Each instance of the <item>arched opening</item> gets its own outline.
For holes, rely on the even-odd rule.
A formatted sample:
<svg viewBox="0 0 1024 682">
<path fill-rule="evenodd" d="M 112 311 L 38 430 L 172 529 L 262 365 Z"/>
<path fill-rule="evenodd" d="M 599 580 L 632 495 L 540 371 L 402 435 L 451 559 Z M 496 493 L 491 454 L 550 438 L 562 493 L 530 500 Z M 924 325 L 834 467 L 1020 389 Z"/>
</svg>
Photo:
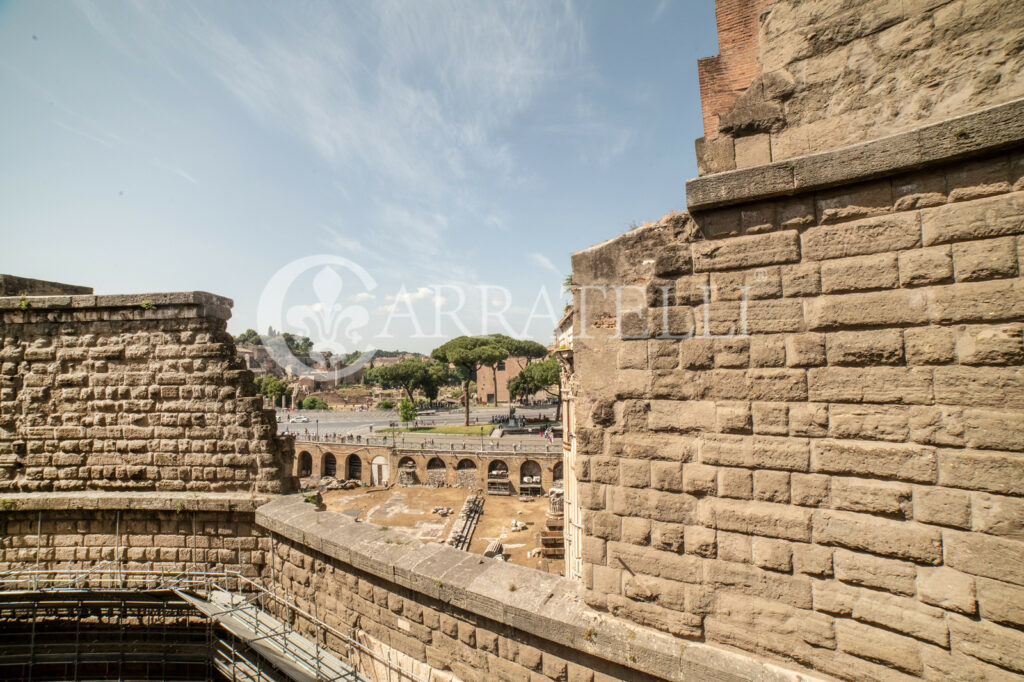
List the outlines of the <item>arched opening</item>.
<svg viewBox="0 0 1024 682">
<path fill-rule="evenodd" d="M 407 456 L 400 459 L 398 463 L 397 482 L 400 485 L 418 485 L 419 481 L 417 475 L 415 462 L 412 457 Z"/>
<path fill-rule="evenodd" d="M 380 454 L 372 459 L 370 464 L 371 468 L 371 485 L 378 486 L 382 486 L 387 484 L 389 479 L 389 466 L 387 458 Z"/>
<path fill-rule="evenodd" d="M 474 489 L 478 487 L 478 476 L 476 463 L 470 459 L 462 459 L 457 463 L 456 470 L 456 486 L 462 488 L 469 488 Z"/>
<path fill-rule="evenodd" d="M 447 484 L 447 467 L 441 458 L 437 457 L 432 457 L 427 464 L 427 470 L 426 481 L 429 486 L 434 487 L 445 487 Z"/>
<path fill-rule="evenodd" d="M 532 460 L 527 460 L 521 465 L 520 472 L 520 493 L 527 495 L 539 495 L 543 493 L 541 482 L 541 469 L 540 464 Z"/>
<path fill-rule="evenodd" d="M 309 452 L 301 451 L 299 458 L 299 477 L 309 477 L 312 473 L 312 458 Z"/>
<path fill-rule="evenodd" d="M 504 461 L 498 460 L 494 460 L 488 465 L 487 486 L 487 490 L 488 494 L 499 495 L 510 495 L 514 492 L 509 479 L 509 473 L 508 466 Z"/>
<path fill-rule="evenodd" d="M 556 487 L 562 487 L 563 483 L 563 466 L 562 462 L 557 462 L 554 466 L 552 470 L 553 478 L 553 485 Z"/>
<path fill-rule="evenodd" d="M 337 472 L 337 464 L 335 456 L 331 453 L 325 453 L 323 460 L 322 475 L 324 476 L 335 477 Z"/>
<path fill-rule="evenodd" d="M 355 454 L 351 454 L 347 459 L 347 472 L 346 479 L 362 480 L 362 462 L 360 457 Z"/>
</svg>

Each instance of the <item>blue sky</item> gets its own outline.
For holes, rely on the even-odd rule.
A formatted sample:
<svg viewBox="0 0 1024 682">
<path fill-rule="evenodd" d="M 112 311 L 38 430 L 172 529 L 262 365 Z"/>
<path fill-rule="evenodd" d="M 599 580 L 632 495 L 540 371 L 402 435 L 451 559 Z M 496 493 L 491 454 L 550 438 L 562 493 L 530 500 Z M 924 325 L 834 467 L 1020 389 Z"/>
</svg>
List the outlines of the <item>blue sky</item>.
<svg viewBox="0 0 1024 682">
<path fill-rule="evenodd" d="M 94 286 L 98 294 L 201 289 L 234 298 L 233 333 L 278 316 L 278 327 L 315 334 L 357 309 L 344 347 L 396 347 L 426 351 L 458 333 L 511 332 L 550 342 L 551 314 L 560 315 L 570 254 L 684 206 L 684 179 L 697 175 L 692 141 L 701 135 L 696 59 L 717 53 L 713 0 L 554 2 L 451 2 L 424 0 L 325 2 L 0 1 L 0 272 Z M 315 264 L 289 278 L 283 298 L 267 297 L 268 282 L 303 257 Z M 316 256 L 344 257 L 373 281 L 353 276 L 353 267 Z M 279 316 L 260 314 L 269 304 L 282 308 Z"/>
</svg>

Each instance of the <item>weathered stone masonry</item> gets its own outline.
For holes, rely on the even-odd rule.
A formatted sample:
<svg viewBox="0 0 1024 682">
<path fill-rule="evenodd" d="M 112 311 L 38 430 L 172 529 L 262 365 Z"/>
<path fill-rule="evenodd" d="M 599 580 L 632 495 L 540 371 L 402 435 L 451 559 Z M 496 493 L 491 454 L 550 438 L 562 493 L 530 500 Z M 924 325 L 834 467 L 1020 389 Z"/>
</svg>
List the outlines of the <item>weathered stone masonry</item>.
<svg viewBox="0 0 1024 682">
<path fill-rule="evenodd" d="M 673 216 L 573 256 L 576 304 L 574 359 L 578 390 L 579 490 L 584 510 L 584 579 L 588 604 L 684 637 L 736 647 L 847 679 L 1017 679 L 1024 671 L 1024 280 L 1024 134 L 1007 143 L 1023 122 L 1021 101 L 998 109 L 1009 122 L 996 130 L 977 126 L 993 108 L 927 128 L 947 162 L 922 154 L 915 132 L 886 139 L 890 161 L 848 149 L 743 171 L 750 183 L 720 173 L 690 182 L 691 214 Z M 618 330 L 615 294 L 601 295 L 600 286 L 626 286 Z M 795 186 L 792 170 L 830 169 Z M 784 181 L 771 174 L 773 167 L 791 171 Z"/>
<path fill-rule="evenodd" d="M 0 299 L 0 489 L 11 491 L 57 490 L 210 491 L 286 492 L 293 489 L 288 441 L 278 441 L 272 414 L 264 412 L 261 398 L 254 396 L 251 373 L 242 368 L 226 326 L 231 304 L 228 299 L 197 292 L 132 296 L 55 296 Z"/>
</svg>

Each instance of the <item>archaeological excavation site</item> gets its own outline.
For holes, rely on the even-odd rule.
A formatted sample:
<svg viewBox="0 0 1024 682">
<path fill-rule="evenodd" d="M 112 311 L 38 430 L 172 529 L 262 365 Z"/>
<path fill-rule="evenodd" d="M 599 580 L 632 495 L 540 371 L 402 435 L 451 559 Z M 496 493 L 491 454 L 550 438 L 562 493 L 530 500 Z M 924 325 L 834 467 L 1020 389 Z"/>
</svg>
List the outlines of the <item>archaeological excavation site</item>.
<svg viewBox="0 0 1024 682">
<path fill-rule="evenodd" d="M 0 680 L 480 680 L 597 682 L 611 680 L 807 681 L 1020 680 L 1024 675 L 1024 55 L 1024 7 L 1019 0 L 716 0 L 719 54 L 698 62 L 704 134 L 695 144 L 699 177 L 678 182 L 687 210 L 627 230 L 593 224 L 572 258 L 572 305 L 553 334 L 561 373 L 561 439 L 534 452 L 416 446 L 306 443 L 281 433 L 227 329 L 234 302 L 206 292 L 96 295 L 90 287 L 0 275 Z M 424 485 L 465 493 L 422 513 L 448 519 L 436 540 L 358 511 L 337 511 L 303 480 L 329 475 L 405 495 L 402 509 Z M 500 561 L 489 541 L 469 545 L 478 511 L 533 495 L 541 541 L 523 561 Z M 535 567 L 550 554 L 554 569 Z"/>
</svg>

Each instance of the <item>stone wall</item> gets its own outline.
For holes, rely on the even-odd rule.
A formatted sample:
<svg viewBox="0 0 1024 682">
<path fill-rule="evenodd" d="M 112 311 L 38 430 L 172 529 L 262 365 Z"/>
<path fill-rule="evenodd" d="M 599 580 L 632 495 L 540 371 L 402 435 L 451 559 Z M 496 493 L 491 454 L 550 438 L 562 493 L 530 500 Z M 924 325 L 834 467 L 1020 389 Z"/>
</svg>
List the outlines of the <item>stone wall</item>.
<svg viewBox="0 0 1024 682">
<path fill-rule="evenodd" d="M 262 398 L 254 396 L 253 379 L 235 355 L 233 341 L 225 329 L 232 301 L 202 292 L 124 296 L 60 296 L 0 298 L 0 491 L 120 490 L 127 491 L 213 491 L 286 492 L 294 489 L 289 441 L 278 439 L 272 412 L 262 410 Z"/>
<path fill-rule="evenodd" d="M 592 606 L 683 637 L 728 645 L 846 679 L 1012 679 L 1024 672 L 1024 348 L 1024 154 L 1018 149 L 845 186 L 755 202 L 734 191 L 729 207 L 670 217 L 574 255 L 578 478 L 584 525 L 583 556 L 586 599 Z"/>
<path fill-rule="evenodd" d="M 779 682 L 802 680 L 793 670 L 708 645 L 685 642 L 590 609 L 579 598 L 576 584 L 563 578 L 419 540 L 399 532 L 316 509 L 298 496 L 281 497 L 257 510 L 256 525 L 269 536 L 270 554 L 262 575 L 264 583 L 289 595 L 296 607 L 315 613 L 341 632 L 355 632 L 364 644 L 409 669 L 424 665 L 431 679 L 542 681 L 567 680 L 574 682 L 662 679 L 679 680 L 775 680 Z M 326 644 L 342 652 L 346 651 L 328 636 Z"/>
<path fill-rule="evenodd" d="M 802 2 L 795 0 L 732 0 L 717 2 L 720 56 L 700 61 L 700 70 L 705 136 L 696 144 L 701 175 L 765 164 L 877 138 L 1005 102 L 1024 96 L 1024 15 L 1018 3 L 999 0 L 938 0 L 902 3 L 885 0 Z"/>
<path fill-rule="evenodd" d="M 0 499 L 0 572 L 32 570 L 53 571 L 88 570 L 104 564 L 115 565 L 128 581 L 146 582 L 142 573 L 163 572 L 172 576 L 183 572 L 236 571 L 248 577 L 258 577 L 265 562 L 265 550 L 270 541 L 259 537 L 254 522 L 255 508 L 268 498 L 220 494 L 195 495 L 178 493 L 128 496 L 101 492 L 13 494 Z"/>
</svg>

